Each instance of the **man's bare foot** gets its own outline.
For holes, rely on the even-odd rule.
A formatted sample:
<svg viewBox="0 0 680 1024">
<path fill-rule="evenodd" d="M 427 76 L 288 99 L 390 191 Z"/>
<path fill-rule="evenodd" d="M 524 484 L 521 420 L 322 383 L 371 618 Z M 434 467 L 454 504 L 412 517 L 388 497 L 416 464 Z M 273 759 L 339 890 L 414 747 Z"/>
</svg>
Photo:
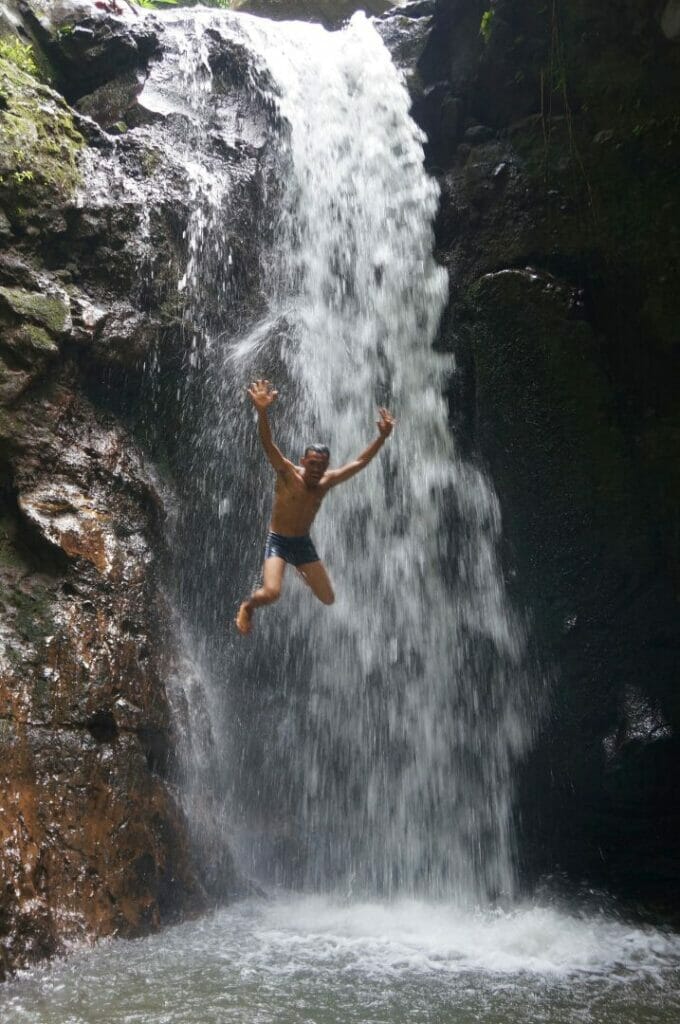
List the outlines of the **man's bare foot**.
<svg viewBox="0 0 680 1024">
<path fill-rule="evenodd" d="M 240 606 L 235 620 L 235 624 L 238 631 L 244 636 L 249 634 L 252 628 L 252 618 L 253 612 L 249 605 L 249 601 L 244 601 Z"/>
</svg>

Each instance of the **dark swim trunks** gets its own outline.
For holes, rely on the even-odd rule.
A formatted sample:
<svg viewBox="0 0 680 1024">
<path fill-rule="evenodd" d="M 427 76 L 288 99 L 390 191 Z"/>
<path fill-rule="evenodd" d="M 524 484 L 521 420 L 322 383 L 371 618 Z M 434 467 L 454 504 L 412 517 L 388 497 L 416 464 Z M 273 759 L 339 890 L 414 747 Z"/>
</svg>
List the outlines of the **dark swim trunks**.
<svg viewBox="0 0 680 1024">
<path fill-rule="evenodd" d="M 264 558 L 279 557 L 283 559 L 289 564 L 296 566 L 318 561 L 319 556 L 309 535 L 299 536 L 287 536 L 269 532 L 266 543 Z"/>
</svg>

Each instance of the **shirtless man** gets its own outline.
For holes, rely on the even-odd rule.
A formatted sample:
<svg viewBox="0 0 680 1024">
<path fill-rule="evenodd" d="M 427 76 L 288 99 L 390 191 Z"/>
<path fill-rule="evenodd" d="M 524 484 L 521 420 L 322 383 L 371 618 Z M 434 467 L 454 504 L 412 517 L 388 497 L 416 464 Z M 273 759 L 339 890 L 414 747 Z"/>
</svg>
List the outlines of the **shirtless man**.
<svg viewBox="0 0 680 1024">
<path fill-rule="evenodd" d="M 330 579 L 309 535 L 309 531 L 324 498 L 330 489 L 347 480 L 366 467 L 377 454 L 391 433 L 395 422 L 391 414 L 384 408 L 379 409 L 378 436 L 355 460 L 337 469 L 329 470 L 329 449 L 323 445 L 308 445 L 298 467 L 287 459 L 273 442 L 267 411 L 278 395 L 268 380 L 257 380 L 246 390 L 257 411 L 259 435 L 267 457 L 277 474 L 273 511 L 265 551 L 262 586 L 241 604 L 235 622 L 241 635 L 247 635 L 252 627 L 253 612 L 257 608 L 275 602 L 279 597 L 286 564 L 293 565 L 320 601 L 327 605 L 333 604 L 335 598 Z"/>
</svg>

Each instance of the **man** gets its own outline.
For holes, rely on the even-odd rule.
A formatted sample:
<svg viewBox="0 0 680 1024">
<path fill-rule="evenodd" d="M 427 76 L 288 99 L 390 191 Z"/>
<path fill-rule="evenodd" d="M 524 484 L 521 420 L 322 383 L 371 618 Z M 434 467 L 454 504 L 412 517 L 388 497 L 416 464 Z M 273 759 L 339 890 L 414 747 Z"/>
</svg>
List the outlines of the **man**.
<svg viewBox="0 0 680 1024">
<path fill-rule="evenodd" d="M 366 467 L 379 451 L 391 433 L 395 422 L 391 414 L 384 408 L 379 409 L 378 436 L 355 460 L 335 470 L 329 470 L 329 449 L 323 445 L 308 445 L 298 467 L 287 459 L 273 442 L 267 411 L 278 395 L 268 380 L 257 380 L 246 390 L 258 414 L 259 435 L 267 457 L 277 474 L 273 511 L 265 551 L 262 586 L 241 604 L 235 622 L 242 636 L 251 632 L 254 609 L 275 602 L 279 597 L 286 564 L 293 565 L 318 599 L 328 606 L 334 602 L 334 592 L 327 572 L 314 547 L 309 531 L 324 498 L 330 489 L 347 480 Z"/>
</svg>

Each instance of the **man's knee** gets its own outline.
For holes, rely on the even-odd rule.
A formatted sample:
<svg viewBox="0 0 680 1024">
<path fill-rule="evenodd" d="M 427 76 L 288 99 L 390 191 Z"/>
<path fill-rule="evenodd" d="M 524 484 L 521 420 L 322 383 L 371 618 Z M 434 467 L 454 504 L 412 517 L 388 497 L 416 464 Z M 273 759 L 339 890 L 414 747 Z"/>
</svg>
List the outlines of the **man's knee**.
<svg viewBox="0 0 680 1024">
<path fill-rule="evenodd" d="M 325 605 L 330 606 L 335 603 L 335 596 L 333 592 L 329 592 L 329 593 L 322 595 L 320 599 Z"/>
</svg>

